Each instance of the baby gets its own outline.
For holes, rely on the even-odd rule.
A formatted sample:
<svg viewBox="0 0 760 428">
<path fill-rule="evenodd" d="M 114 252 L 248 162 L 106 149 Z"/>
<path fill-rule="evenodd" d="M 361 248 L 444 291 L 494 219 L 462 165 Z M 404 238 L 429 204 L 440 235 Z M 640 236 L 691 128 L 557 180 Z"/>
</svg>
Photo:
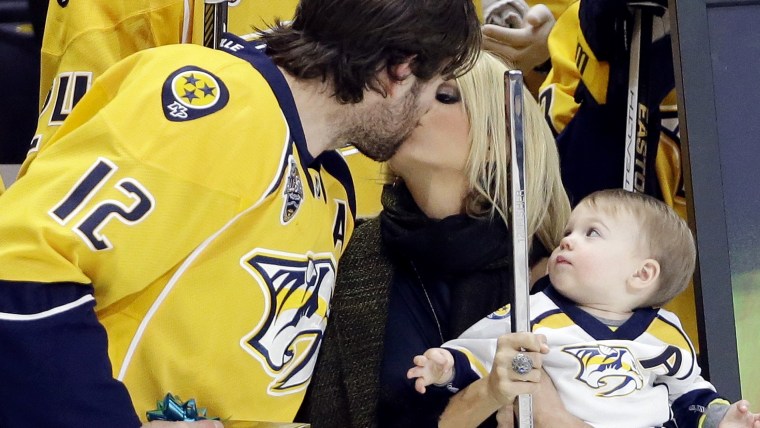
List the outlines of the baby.
<svg viewBox="0 0 760 428">
<path fill-rule="evenodd" d="M 641 427 L 666 426 L 689 427 L 760 427 L 760 414 L 751 413 L 746 399 L 731 404 L 718 396 L 713 386 L 701 377 L 693 347 L 675 315 L 661 308 L 687 286 L 695 267 L 696 252 L 692 235 L 686 223 L 666 204 L 646 195 L 617 189 L 596 192 L 583 199 L 572 212 L 562 240 L 549 259 L 549 276 L 535 285 L 543 291 L 531 296 L 530 309 L 532 332 L 546 336 L 550 351 L 543 358 L 542 365 L 552 380 L 568 411 L 595 427 Z M 481 320 L 456 339 L 415 358 L 407 377 L 416 378 L 415 387 L 422 394 L 430 384 L 456 390 L 491 371 L 498 336 L 510 332 L 509 305 Z M 512 365 L 517 374 L 526 375 L 540 363 L 518 353 Z"/>
</svg>

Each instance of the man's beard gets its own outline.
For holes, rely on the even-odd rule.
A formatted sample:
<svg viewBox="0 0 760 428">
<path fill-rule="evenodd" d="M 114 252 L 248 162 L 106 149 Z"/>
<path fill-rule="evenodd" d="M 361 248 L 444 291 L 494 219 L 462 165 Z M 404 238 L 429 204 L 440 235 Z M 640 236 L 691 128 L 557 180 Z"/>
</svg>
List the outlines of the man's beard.
<svg viewBox="0 0 760 428">
<path fill-rule="evenodd" d="M 389 106 L 385 105 L 371 106 L 365 106 L 357 113 L 352 115 L 348 121 L 346 130 L 339 137 L 339 141 L 347 141 L 354 145 L 359 151 L 368 157 L 377 161 L 386 161 L 394 155 L 400 146 L 410 135 L 415 128 L 421 115 L 419 108 L 419 97 L 422 87 L 419 81 L 416 81 L 400 105 Z"/>
</svg>

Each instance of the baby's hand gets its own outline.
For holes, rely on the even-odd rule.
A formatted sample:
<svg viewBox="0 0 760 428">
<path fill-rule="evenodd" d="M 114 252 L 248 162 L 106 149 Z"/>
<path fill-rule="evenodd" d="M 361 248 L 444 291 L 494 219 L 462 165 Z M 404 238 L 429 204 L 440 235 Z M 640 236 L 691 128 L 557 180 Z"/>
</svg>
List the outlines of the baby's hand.
<svg viewBox="0 0 760 428">
<path fill-rule="evenodd" d="M 422 355 L 415 356 L 413 361 L 416 366 L 409 369 L 407 373 L 407 378 L 412 379 L 416 378 L 415 385 L 415 389 L 420 393 L 425 394 L 427 385 L 434 384 L 445 384 L 451 381 L 453 377 L 454 358 L 450 352 L 441 348 L 430 348 Z"/>
<path fill-rule="evenodd" d="M 741 400 L 731 405 L 718 426 L 718 428 L 760 428 L 760 414 L 751 413 L 749 409 L 750 403 L 746 400 Z"/>
</svg>

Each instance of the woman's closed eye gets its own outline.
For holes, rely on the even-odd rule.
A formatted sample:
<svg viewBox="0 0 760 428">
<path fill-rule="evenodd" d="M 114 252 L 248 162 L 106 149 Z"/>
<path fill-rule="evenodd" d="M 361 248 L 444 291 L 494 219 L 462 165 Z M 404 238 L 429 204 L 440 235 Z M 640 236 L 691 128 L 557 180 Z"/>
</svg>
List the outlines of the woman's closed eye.
<svg viewBox="0 0 760 428">
<path fill-rule="evenodd" d="M 443 104 L 454 104 L 459 102 L 461 98 L 458 87 L 454 84 L 443 83 L 438 89 L 436 95 L 436 100 Z"/>
</svg>

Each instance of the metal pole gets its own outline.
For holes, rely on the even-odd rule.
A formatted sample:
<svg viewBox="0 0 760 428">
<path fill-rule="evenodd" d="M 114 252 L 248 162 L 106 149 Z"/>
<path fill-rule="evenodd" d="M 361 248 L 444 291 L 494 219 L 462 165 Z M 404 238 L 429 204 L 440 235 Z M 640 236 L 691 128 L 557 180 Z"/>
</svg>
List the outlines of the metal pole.
<svg viewBox="0 0 760 428">
<path fill-rule="evenodd" d="M 527 217 L 525 183 L 525 152 L 524 129 L 523 96 L 523 77 L 521 72 L 517 70 L 510 70 L 505 73 L 505 93 L 506 119 L 510 141 L 510 170 L 509 181 L 511 204 L 511 212 L 509 218 L 509 230 L 512 240 L 514 279 L 513 296 L 511 308 L 511 323 L 513 332 L 530 332 L 529 296 L 530 286 L 529 279 Z M 522 428 L 533 428 L 532 399 L 531 394 L 521 394 L 516 398 L 515 405 L 516 410 L 515 421 L 515 427 Z"/>
</svg>

